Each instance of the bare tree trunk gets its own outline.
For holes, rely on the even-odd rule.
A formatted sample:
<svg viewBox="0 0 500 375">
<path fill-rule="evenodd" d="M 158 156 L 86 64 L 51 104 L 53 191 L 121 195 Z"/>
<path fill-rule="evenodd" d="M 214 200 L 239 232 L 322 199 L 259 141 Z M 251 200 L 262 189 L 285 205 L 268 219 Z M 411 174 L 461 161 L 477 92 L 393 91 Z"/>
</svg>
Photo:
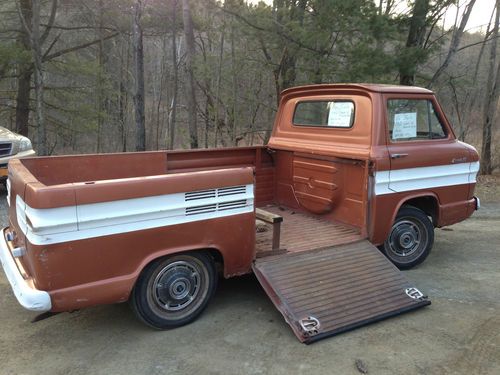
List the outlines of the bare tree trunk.
<svg viewBox="0 0 500 375">
<path fill-rule="evenodd" d="M 121 148 L 122 152 L 127 152 L 127 128 L 126 115 L 128 107 L 128 91 L 125 85 L 126 80 L 129 71 L 130 41 L 130 37 L 125 35 L 126 45 L 122 40 L 121 65 L 120 74 L 119 97 L 119 125 L 121 133 Z"/>
<path fill-rule="evenodd" d="M 33 73 L 33 69 L 38 69 L 38 77 L 35 77 L 35 85 L 42 83 L 42 97 L 36 95 L 36 100 L 43 99 L 43 86 L 42 63 L 42 59 L 41 46 L 48 37 L 53 25 L 55 19 L 58 4 L 58 0 L 52 0 L 50 17 L 43 33 L 40 32 L 40 2 L 33 0 L 19 0 L 18 9 L 19 16 L 22 26 L 19 35 L 18 41 L 25 51 L 33 55 L 34 64 L 28 63 L 20 64 L 19 67 L 16 102 L 16 128 L 19 133 L 28 137 L 29 130 L 28 125 L 29 121 L 30 109 L 31 77 Z M 36 23 L 36 39 L 37 51 L 34 52 L 33 27 Z M 33 9 L 35 5 L 37 8 L 37 20 L 33 20 Z M 43 121 L 43 112 L 41 117 L 37 115 L 36 120 L 38 125 L 41 118 Z M 38 129 L 44 132 L 45 127 L 42 120 L 42 129 Z M 43 102 L 42 106 L 39 110 L 43 111 Z"/>
<path fill-rule="evenodd" d="M 193 26 L 191 13 L 190 9 L 189 0 L 182 0 L 183 6 L 183 15 L 184 31 L 186 43 L 186 66 L 188 78 L 187 97 L 188 117 L 190 141 L 191 148 L 198 148 L 197 117 L 197 110 L 195 86 L 194 71 L 195 43 Z"/>
<path fill-rule="evenodd" d="M 143 40 L 143 33 L 141 24 L 140 24 L 142 15 L 143 5 L 142 0 L 136 0 L 134 5 L 133 26 L 133 38 L 134 60 L 135 84 L 134 97 L 136 132 L 136 151 L 145 151 L 145 114 L 144 91 L 144 63 Z"/>
<path fill-rule="evenodd" d="M 22 64 L 19 68 L 20 73 L 17 79 L 16 111 L 15 121 L 16 125 L 15 128 L 18 133 L 24 136 L 28 136 L 29 128 L 28 126 L 29 122 L 30 106 L 30 102 L 31 81 L 32 73 L 31 68 L 28 67 L 27 64 Z"/>
<path fill-rule="evenodd" d="M 426 33 L 426 20 L 429 9 L 429 0 L 415 0 L 412 13 L 406 46 L 407 50 L 416 49 L 421 49 L 423 46 Z M 400 78 L 400 85 L 414 85 L 415 79 L 415 75 L 418 62 L 413 58 L 411 62 L 406 60 L 399 68 Z"/>
<path fill-rule="evenodd" d="M 220 100 L 221 82 L 222 70 L 223 58 L 225 35 L 225 14 L 223 14 L 222 26 L 221 31 L 219 50 L 218 62 L 217 66 L 216 85 L 215 113 L 214 128 L 214 147 L 218 147 L 219 119 L 219 110 L 220 110 L 219 106 Z M 226 4 L 224 2 L 224 7 Z"/>
<path fill-rule="evenodd" d="M 232 73 L 232 97 L 231 120 L 231 142 L 233 146 L 237 146 L 236 140 L 237 122 L 236 117 L 237 119 L 238 92 L 236 66 L 235 46 L 234 29 L 234 25 L 232 22 L 231 27 L 231 51 Z"/>
<path fill-rule="evenodd" d="M 159 142 L 162 122 L 160 118 L 163 96 L 164 85 L 165 75 L 165 61 L 166 55 L 162 56 L 162 61 L 160 65 L 160 77 L 159 88 L 158 99 L 156 107 L 156 129 L 155 150 L 159 150 L 160 145 Z"/>
<path fill-rule="evenodd" d="M 466 7 L 464 11 L 461 19 L 460 24 L 454 31 L 451 41 L 447 56 L 441 65 L 434 74 L 430 81 L 428 85 L 429 89 L 436 82 L 441 75 L 447 68 L 455 55 L 463 34 L 476 0 L 470 0 Z"/>
<path fill-rule="evenodd" d="M 208 149 L 207 148 L 209 147 L 208 143 L 208 139 L 210 119 L 210 109 L 209 111 L 210 104 L 210 100 L 208 95 L 207 95 L 205 103 L 205 125 L 204 134 L 204 148 Z"/>
<path fill-rule="evenodd" d="M 127 141 L 126 130 L 126 122 L 125 118 L 126 106 L 127 97 L 126 99 L 126 91 L 122 75 L 120 78 L 119 103 L 119 125 L 121 133 L 121 148 L 122 152 L 126 152 L 126 145 Z"/>
<path fill-rule="evenodd" d="M 96 149 L 97 153 L 101 153 L 101 137 L 103 118 L 103 113 L 104 109 L 103 104 L 104 97 L 103 92 L 103 86 L 102 82 L 103 78 L 104 62 L 104 51 L 103 28 L 103 0 L 99 0 L 98 5 L 98 38 L 99 40 L 97 61 L 98 65 L 97 86 L 97 98 L 96 96 L 98 113 L 97 122 L 97 134 Z"/>
<path fill-rule="evenodd" d="M 168 142 L 168 148 L 172 150 L 175 146 L 176 115 L 177 111 L 178 82 L 178 68 L 177 45 L 177 4 L 177 0 L 171 0 L 172 8 L 171 12 L 172 16 L 172 27 L 171 31 L 172 37 L 172 53 L 173 75 L 171 107 L 169 113 L 169 128 L 170 132 Z"/>
<path fill-rule="evenodd" d="M 468 91 L 466 97 L 465 103 L 468 103 L 464 116 L 465 120 L 464 121 L 465 125 L 463 133 L 463 137 L 461 140 L 465 142 L 466 137 L 469 130 L 470 118 L 476 103 L 481 100 L 483 92 L 482 93 L 482 86 L 479 91 L 477 89 Z M 473 77 L 471 82 L 477 82 L 479 72 L 479 68 L 482 60 L 487 42 L 491 36 L 492 31 L 491 29 L 493 18 L 495 15 L 495 11 L 493 10 L 488 23 L 486 31 L 475 65 Z"/>
<path fill-rule="evenodd" d="M 29 63 L 21 63 L 19 66 L 19 74 L 17 80 L 16 111 L 16 128 L 17 132 L 24 136 L 28 136 L 29 128 L 28 128 L 30 109 L 30 97 L 31 85 L 32 69 Z M 31 0 L 20 0 L 19 15 L 24 26 L 20 30 L 18 42 L 26 51 L 31 51 L 31 42 L 30 38 L 32 19 L 32 5 Z"/>
<path fill-rule="evenodd" d="M 35 118 L 35 123 L 37 128 L 38 142 L 38 155 L 47 155 L 47 145 L 44 112 L 44 101 L 43 96 L 44 92 L 44 83 L 41 46 L 40 33 L 40 6 L 41 8 L 40 0 L 33 0 L 32 3 L 33 10 L 32 25 L 32 45 L 34 61 L 35 98 L 36 107 Z"/>
<path fill-rule="evenodd" d="M 450 86 L 452 91 L 452 101 L 455 112 L 457 117 L 459 130 L 458 138 L 463 141 L 465 136 L 465 131 L 461 113 L 460 102 L 457 93 L 456 87 L 453 81 L 454 80 L 450 78 L 449 83 Z"/>
<path fill-rule="evenodd" d="M 483 120 L 482 145 L 481 152 L 481 163 L 480 174 L 491 174 L 493 169 L 491 157 L 492 127 L 497 108 L 500 91 L 500 63 L 496 63 L 497 40 L 499 32 L 500 10 L 500 0 L 496 0 L 496 11 L 494 27 L 492 34 L 488 77 L 487 86 L 487 92 L 484 109 Z"/>
</svg>

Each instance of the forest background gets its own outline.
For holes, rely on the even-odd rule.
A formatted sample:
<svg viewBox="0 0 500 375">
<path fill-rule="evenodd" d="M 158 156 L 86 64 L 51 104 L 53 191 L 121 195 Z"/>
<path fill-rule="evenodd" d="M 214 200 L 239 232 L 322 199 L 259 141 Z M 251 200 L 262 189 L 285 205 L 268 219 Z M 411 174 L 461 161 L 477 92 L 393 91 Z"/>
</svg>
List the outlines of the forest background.
<svg viewBox="0 0 500 375">
<path fill-rule="evenodd" d="M 415 85 L 429 88 L 435 91 L 459 138 L 477 147 L 481 154 L 481 172 L 488 175 L 500 168 L 498 105 L 500 95 L 499 0 L 275 0 L 271 1 L 213 0 L 0 0 L 0 125 L 29 137 L 40 155 L 240 146 L 265 143 L 270 136 L 280 91 L 292 86 L 317 83 L 361 82 Z M 471 14 L 477 14 L 471 27 Z"/>
</svg>

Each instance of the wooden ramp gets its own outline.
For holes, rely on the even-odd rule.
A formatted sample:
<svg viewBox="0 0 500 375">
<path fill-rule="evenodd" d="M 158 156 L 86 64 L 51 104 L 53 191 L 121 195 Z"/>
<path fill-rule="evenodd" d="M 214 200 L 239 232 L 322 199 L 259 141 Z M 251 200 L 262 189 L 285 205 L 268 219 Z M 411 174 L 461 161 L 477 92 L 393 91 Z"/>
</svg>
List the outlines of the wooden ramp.
<svg viewBox="0 0 500 375">
<path fill-rule="evenodd" d="M 421 307 L 429 305 L 430 301 L 391 263 L 368 241 L 362 240 L 353 243 L 314 250 L 290 253 L 257 259 L 253 267 L 256 276 L 266 292 L 301 342 L 308 343 Z"/>
</svg>

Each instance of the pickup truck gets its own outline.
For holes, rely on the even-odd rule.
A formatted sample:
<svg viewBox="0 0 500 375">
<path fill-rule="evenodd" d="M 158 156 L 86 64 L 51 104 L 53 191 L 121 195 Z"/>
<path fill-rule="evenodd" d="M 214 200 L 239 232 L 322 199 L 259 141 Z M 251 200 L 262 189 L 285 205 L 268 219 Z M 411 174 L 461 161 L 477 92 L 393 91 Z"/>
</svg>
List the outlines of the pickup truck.
<svg viewBox="0 0 500 375">
<path fill-rule="evenodd" d="M 5 183 L 8 175 L 8 168 L 7 168 L 9 160 L 16 158 L 18 159 L 26 157 L 35 156 L 36 154 L 32 147 L 31 141 L 26 137 L 20 135 L 0 126 L 0 183 Z"/>
<path fill-rule="evenodd" d="M 430 300 L 397 269 L 407 269 L 424 261 L 433 246 L 434 228 L 450 225 L 468 218 L 480 205 L 473 195 L 479 164 L 477 151 L 471 146 L 458 141 L 433 92 L 422 88 L 366 84 L 321 84 L 283 90 L 271 138 L 266 146 L 216 149 L 27 158 L 9 161 L 8 183 L 9 223 L 0 240 L 0 260 L 16 297 L 24 308 L 46 314 L 75 310 L 91 306 L 128 301 L 138 318 L 151 327 L 166 329 L 190 323 L 201 314 L 215 291 L 219 275 L 229 278 L 253 272 L 301 342 L 309 342 L 430 304 Z"/>
</svg>

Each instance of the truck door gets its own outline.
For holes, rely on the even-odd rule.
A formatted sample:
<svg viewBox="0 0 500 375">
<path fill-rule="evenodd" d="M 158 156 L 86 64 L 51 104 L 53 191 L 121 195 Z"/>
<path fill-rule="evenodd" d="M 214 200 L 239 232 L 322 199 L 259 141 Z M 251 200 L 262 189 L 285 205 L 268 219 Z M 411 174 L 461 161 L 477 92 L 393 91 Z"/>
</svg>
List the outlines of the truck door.
<svg viewBox="0 0 500 375">
<path fill-rule="evenodd" d="M 416 95 L 406 98 L 398 97 L 394 95 L 386 95 L 386 113 L 388 137 L 388 149 L 390 157 L 391 169 L 389 179 L 389 189 L 395 192 L 416 191 L 431 191 L 440 197 L 440 204 L 447 204 L 446 200 L 455 201 L 464 201 L 468 194 L 468 188 L 470 167 L 468 150 L 456 140 L 452 130 L 438 104 L 432 95 Z"/>
</svg>

